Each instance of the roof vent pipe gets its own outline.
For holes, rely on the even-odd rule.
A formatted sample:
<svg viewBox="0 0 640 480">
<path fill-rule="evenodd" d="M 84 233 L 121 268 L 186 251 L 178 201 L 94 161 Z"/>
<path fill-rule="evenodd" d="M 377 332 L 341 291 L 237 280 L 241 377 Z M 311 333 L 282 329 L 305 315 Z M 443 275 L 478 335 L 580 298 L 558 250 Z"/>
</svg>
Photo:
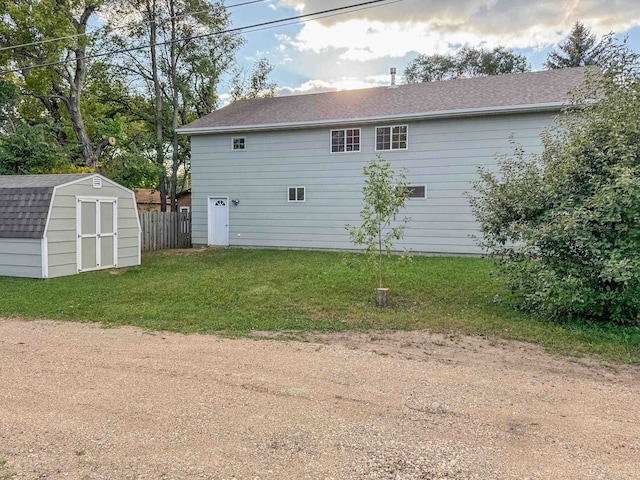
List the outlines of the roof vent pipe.
<svg viewBox="0 0 640 480">
<path fill-rule="evenodd" d="M 396 69 L 395 67 L 391 67 L 390 69 L 391 79 L 391 83 L 389 88 L 395 88 L 397 87 L 395 79 L 396 75 Z"/>
</svg>

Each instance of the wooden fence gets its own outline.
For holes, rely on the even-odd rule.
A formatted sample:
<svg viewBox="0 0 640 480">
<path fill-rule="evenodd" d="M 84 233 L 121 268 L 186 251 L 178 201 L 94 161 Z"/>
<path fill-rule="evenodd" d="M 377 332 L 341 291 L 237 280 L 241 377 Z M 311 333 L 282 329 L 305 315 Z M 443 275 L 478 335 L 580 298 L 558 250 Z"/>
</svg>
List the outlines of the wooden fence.
<svg viewBox="0 0 640 480">
<path fill-rule="evenodd" d="M 146 212 L 140 214 L 140 218 L 142 233 L 142 250 L 147 251 L 180 248 L 191 248 L 191 214 L 178 212 Z"/>
</svg>

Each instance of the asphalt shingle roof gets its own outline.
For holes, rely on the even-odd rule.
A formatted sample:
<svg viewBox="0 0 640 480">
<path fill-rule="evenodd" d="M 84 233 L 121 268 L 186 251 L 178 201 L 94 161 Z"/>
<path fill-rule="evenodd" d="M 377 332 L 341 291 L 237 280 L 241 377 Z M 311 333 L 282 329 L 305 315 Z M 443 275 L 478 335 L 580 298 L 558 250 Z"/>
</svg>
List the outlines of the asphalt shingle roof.
<svg viewBox="0 0 640 480">
<path fill-rule="evenodd" d="M 345 121 L 358 119 L 428 115 L 438 112 L 451 112 L 469 110 L 490 110 L 516 106 L 560 104 L 566 102 L 569 90 L 584 81 L 585 67 L 563 69 L 426 83 L 400 85 L 395 88 L 383 87 L 357 90 L 286 96 L 238 101 L 201 118 L 184 127 L 185 133 L 197 133 L 198 129 L 232 130 L 256 126 L 272 126 L 292 124 L 307 124 Z"/>
<path fill-rule="evenodd" d="M 91 175 L 92 174 L 63 174 L 61 175 L 30 175 L 0 176 L 0 238 L 42 238 L 51 201 L 54 187 Z"/>
</svg>

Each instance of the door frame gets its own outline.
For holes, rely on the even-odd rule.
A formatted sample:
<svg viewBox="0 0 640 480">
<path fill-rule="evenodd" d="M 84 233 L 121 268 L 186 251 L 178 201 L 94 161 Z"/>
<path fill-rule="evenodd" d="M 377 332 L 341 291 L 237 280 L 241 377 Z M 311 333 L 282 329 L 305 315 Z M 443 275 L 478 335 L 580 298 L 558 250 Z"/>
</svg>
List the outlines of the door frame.
<svg viewBox="0 0 640 480">
<path fill-rule="evenodd" d="M 76 248 L 76 252 L 77 272 L 91 271 L 110 268 L 116 268 L 118 263 L 118 197 L 76 196 L 76 235 L 77 239 Z M 81 208 L 82 202 L 96 202 L 96 268 L 82 269 L 82 247 L 81 220 Z M 100 264 L 101 252 L 100 223 L 100 202 L 112 203 L 113 207 L 113 219 L 114 223 L 113 244 L 113 265 L 104 266 Z"/>
<path fill-rule="evenodd" d="M 207 196 L 207 242 L 208 246 L 229 246 L 229 196 Z M 225 231 L 226 240 L 223 245 L 214 245 L 212 242 L 213 233 L 213 229 L 211 223 L 212 200 L 221 200 L 221 199 L 225 200 L 226 210 L 226 233 Z"/>
</svg>

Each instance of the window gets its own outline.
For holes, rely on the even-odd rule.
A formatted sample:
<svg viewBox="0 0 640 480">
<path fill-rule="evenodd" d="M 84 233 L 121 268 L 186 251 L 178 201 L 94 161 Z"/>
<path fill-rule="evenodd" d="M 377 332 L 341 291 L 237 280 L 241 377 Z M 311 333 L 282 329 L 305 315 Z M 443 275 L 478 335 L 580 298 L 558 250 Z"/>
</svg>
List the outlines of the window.
<svg viewBox="0 0 640 480">
<path fill-rule="evenodd" d="M 355 129 L 351 129 L 331 130 L 331 153 L 342 152 L 360 152 L 360 128 Z"/>
<path fill-rule="evenodd" d="M 376 127 L 376 150 L 388 150 L 407 149 L 408 133 L 408 125 L 401 125 L 399 126 Z"/>
<path fill-rule="evenodd" d="M 182 213 L 186 214 L 190 213 L 190 207 L 188 206 L 180 206 L 179 209 L 180 213 Z"/>
<path fill-rule="evenodd" d="M 305 187 L 289 187 L 288 192 L 288 201 L 291 202 L 304 202 L 305 200 Z"/>
<path fill-rule="evenodd" d="M 411 199 L 426 199 L 426 185 L 409 185 L 406 187 L 408 198 Z"/>
<path fill-rule="evenodd" d="M 232 148 L 234 151 L 239 150 L 245 150 L 246 141 L 245 137 L 236 137 L 232 138 Z"/>
</svg>

